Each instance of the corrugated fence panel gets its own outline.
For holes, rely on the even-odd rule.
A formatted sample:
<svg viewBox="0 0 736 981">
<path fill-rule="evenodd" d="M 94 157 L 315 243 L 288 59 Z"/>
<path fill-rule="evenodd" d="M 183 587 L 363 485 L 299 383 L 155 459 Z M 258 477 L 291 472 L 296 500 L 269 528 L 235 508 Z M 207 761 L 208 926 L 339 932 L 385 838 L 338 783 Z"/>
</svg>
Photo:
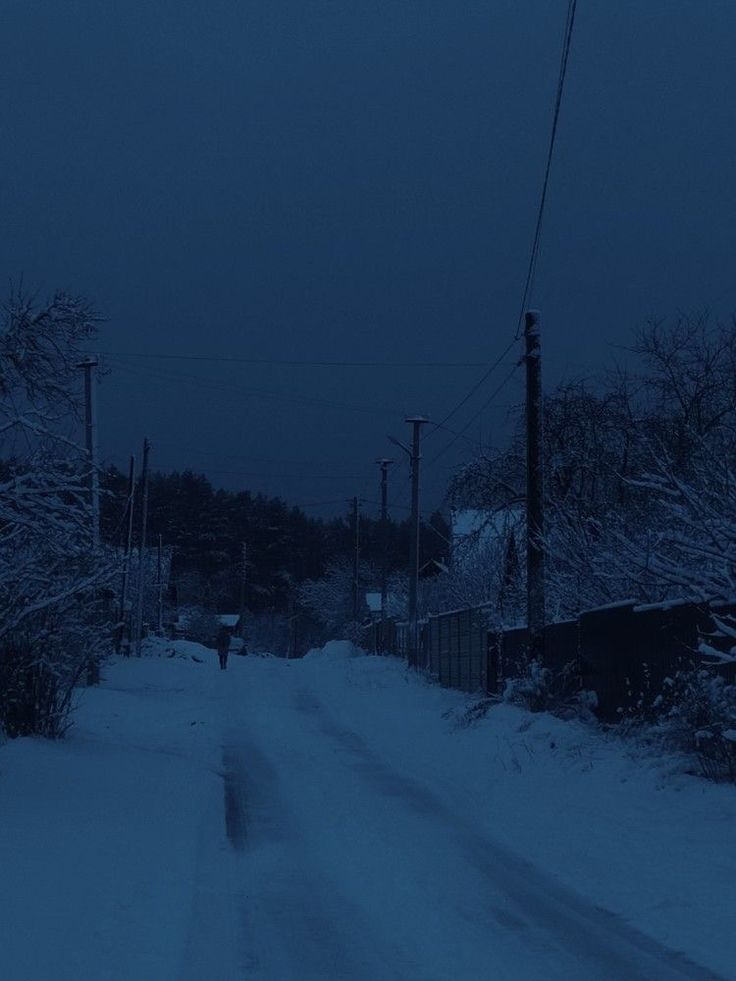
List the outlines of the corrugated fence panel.
<svg viewBox="0 0 736 981">
<path fill-rule="evenodd" d="M 460 688 L 458 664 L 459 638 L 459 633 L 457 620 L 455 616 L 449 616 L 449 646 L 450 650 L 449 665 L 448 683 L 449 687 Z"/>
<path fill-rule="evenodd" d="M 501 636 L 500 653 L 500 679 L 503 685 L 510 678 L 518 676 L 524 672 L 527 664 L 528 654 L 529 634 L 526 627 L 520 627 L 505 631 Z"/>
<path fill-rule="evenodd" d="M 429 671 L 436 678 L 439 673 L 439 621 L 437 617 L 430 617 L 428 623 L 429 663 Z"/>
<path fill-rule="evenodd" d="M 545 629 L 544 664 L 556 673 L 571 664 L 583 688 L 597 692 L 599 718 L 613 722 L 629 711 L 649 707 L 660 692 L 666 678 L 703 663 L 697 652 L 699 639 L 704 636 L 710 645 L 727 653 L 733 647 L 733 637 L 719 635 L 708 604 L 680 603 L 644 607 L 627 602 L 582 613 L 577 620 L 550 624 Z M 495 633 L 487 628 L 488 608 L 478 607 L 439 614 L 420 625 L 420 660 L 443 685 L 469 692 L 501 693 L 506 681 L 527 671 L 529 635 L 525 626 Z M 374 626 L 377 648 L 407 656 L 408 624 L 389 621 L 381 628 Z M 716 668 L 730 683 L 736 682 L 736 663 Z M 736 617 L 736 605 L 713 607 L 713 614 L 723 617 Z"/>
<path fill-rule="evenodd" d="M 488 633 L 486 626 L 486 617 L 484 609 L 473 609 L 471 613 L 470 658 L 470 690 L 486 692 L 487 688 L 487 667 Z"/>
<path fill-rule="evenodd" d="M 544 664 L 553 671 L 560 671 L 572 663 L 575 669 L 579 674 L 579 625 L 577 620 L 570 620 L 547 625 L 544 631 Z"/>
<path fill-rule="evenodd" d="M 451 653 L 450 626 L 448 617 L 444 616 L 439 620 L 440 628 L 440 681 L 446 687 L 450 687 L 450 665 Z"/>
</svg>

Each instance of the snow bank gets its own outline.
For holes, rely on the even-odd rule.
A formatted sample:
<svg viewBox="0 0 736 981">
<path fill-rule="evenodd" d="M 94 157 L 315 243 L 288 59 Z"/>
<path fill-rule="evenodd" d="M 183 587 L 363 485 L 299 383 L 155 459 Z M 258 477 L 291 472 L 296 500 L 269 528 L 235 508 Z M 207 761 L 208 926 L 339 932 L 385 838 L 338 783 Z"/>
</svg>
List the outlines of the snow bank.
<svg viewBox="0 0 736 981">
<path fill-rule="evenodd" d="M 144 657 L 161 657 L 190 659 L 196 661 L 208 661 L 216 656 L 216 651 L 199 643 L 182 639 L 173 641 L 155 636 L 151 636 L 144 641 L 143 648 Z"/>
<path fill-rule="evenodd" d="M 176 652 L 189 657 L 124 659 L 105 667 L 102 688 L 81 691 L 74 726 L 65 741 L 53 743 L 35 739 L 12 740 L 0 747 L 0 922 L 2 929 L 0 976 L 10 981 L 136 981 L 177 977 L 190 925 L 190 911 L 201 837 L 206 831 L 211 802 L 221 803 L 220 725 L 216 725 L 218 694 L 207 690 L 216 673 L 191 660 L 191 645 L 176 643 Z M 212 833 L 222 835 L 219 807 Z"/>
<path fill-rule="evenodd" d="M 350 641 L 344 640 L 329 641 L 323 648 L 314 648 L 307 652 L 302 660 L 307 659 L 311 660 L 315 659 L 330 660 L 344 660 L 364 656 L 365 652 Z"/>
<path fill-rule="evenodd" d="M 464 725 L 471 699 L 457 692 L 441 689 L 394 658 L 365 657 L 331 664 L 329 672 L 313 662 L 303 668 L 318 672 L 314 685 L 337 720 L 361 735 L 378 754 L 391 758 L 393 765 L 436 790 L 462 814 L 475 817 L 493 838 L 599 906 L 615 912 L 668 947 L 682 951 L 732 978 L 736 954 L 732 923 L 736 900 L 736 844 L 730 831 L 736 823 L 736 789 L 731 785 L 714 785 L 688 773 L 689 760 L 661 756 L 660 751 L 630 745 L 593 727 L 504 704 L 494 705 L 478 723 Z"/>
</svg>

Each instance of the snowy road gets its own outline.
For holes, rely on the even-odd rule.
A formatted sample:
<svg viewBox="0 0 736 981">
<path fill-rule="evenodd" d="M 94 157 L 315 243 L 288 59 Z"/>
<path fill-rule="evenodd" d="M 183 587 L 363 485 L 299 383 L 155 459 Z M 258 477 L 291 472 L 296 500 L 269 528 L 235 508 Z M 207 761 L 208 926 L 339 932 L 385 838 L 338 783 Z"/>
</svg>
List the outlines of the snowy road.
<svg viewBox="0 0 736 981">
<path fill-rule="evenodd" d="M 736 978 L 732 922 L 736 863 L 730 840 L 736 809 L 734 788 L 718 788 L 623 759 L 620 750 L 581 728 L 504 708 L 476 729 L 456 729 L 444 714 L 463 710 L 463 697 L 428 686 L 384 659 L 236 659 L 226 674 L 210 663 L 163 658 L 120 663 L 109 669 L 102 688 L 86 696 L 71 738 L 57 745 L 28 740 L 0 747 L 0 940 L 4 981 L 395 981 L 674 981 Z"/>
<path fill-rule="evenodd" d="M 349 981 L 451 981 L 482 976 L 513 981 L 590 981 L 716 979 L 718 975 L 685 960 L 575 895 L 495 843 L 429 788 L 396 770 L 372 751 L 363 737 L 337 724 L 313 690 L 303 686 L 298 670 L 282 673 L 270 690 L 250 690 L 243 722 L 229 732 L 223 749 L 225 826 L 232 851 L 230 915 L 216 945 L 222 951 L 236 936 L 238 952 L 231 976 L 276 981 Z M 211 951 L 200 951 L 205 963 L 190 963 L 185 981 L 214 976 Z"/>
</svg>

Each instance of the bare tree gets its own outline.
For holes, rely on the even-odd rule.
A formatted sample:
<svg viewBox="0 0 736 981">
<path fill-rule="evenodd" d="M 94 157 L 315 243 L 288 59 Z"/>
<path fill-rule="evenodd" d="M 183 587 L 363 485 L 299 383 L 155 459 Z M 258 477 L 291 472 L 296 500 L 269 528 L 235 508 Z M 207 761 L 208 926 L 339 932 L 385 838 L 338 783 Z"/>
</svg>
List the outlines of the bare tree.
<svg viewBox="0 0 736 981">
<path fill-rule="evenodd" d="M 728 439 L 732 444 L 736 419 L 736 322 L 713 324 L 706 313 L 696 317 L 682 317 L 674 322 L 651 321 L 637 332 L 632 350 L 640 357 L 642 364 L 642 378 L 647 398 L 648 434 L 662 444 L 673 464 L 680 471 L 687 471 L 689 455 L 697 449 L 698 442 Z"/>
</svg>

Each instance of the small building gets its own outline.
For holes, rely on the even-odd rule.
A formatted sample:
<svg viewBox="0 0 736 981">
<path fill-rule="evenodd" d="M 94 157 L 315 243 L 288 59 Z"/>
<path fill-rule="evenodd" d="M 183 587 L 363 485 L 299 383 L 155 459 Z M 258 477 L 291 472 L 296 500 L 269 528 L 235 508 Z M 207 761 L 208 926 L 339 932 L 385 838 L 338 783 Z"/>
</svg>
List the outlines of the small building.
<svg viewBox="0 0 736 981">
<path fill-rule="evenodd" d="M 368 608 L 370 621 L 373 622 L 381 617 L 381 592 L 365 592 L 365 598 L 366 604 Z"/>
<path fill-rule="evenodd" d="M 368 619 L 370 623 L 380 622 L 381 618 L 381 591 L 370 591 L 365 593 L 365 600 L 369 615 Z M 400 615 L 404 615 L 404 606 L 393 593 L 388 593 L 386 599 L 386 604 L 385 617 L 390 617 Z"/>
<path fill-rule="evenodd" d="M 239 635 L 241 620 L 240 614 L 218 614 L 216 617 L 221 626 L 227 628 L 230 633 L 230 642 L 229 651 L 233 654 L 247 654 L 246 644 L 244 638 Z"/>
<path fill-rule="evenodd" d="M 240 620 L 240 614 L 217 614 L 216 617 L 221 626 L 225 626 L 232 631 L 236 631 L 239 626 Z"/>
</svg>

